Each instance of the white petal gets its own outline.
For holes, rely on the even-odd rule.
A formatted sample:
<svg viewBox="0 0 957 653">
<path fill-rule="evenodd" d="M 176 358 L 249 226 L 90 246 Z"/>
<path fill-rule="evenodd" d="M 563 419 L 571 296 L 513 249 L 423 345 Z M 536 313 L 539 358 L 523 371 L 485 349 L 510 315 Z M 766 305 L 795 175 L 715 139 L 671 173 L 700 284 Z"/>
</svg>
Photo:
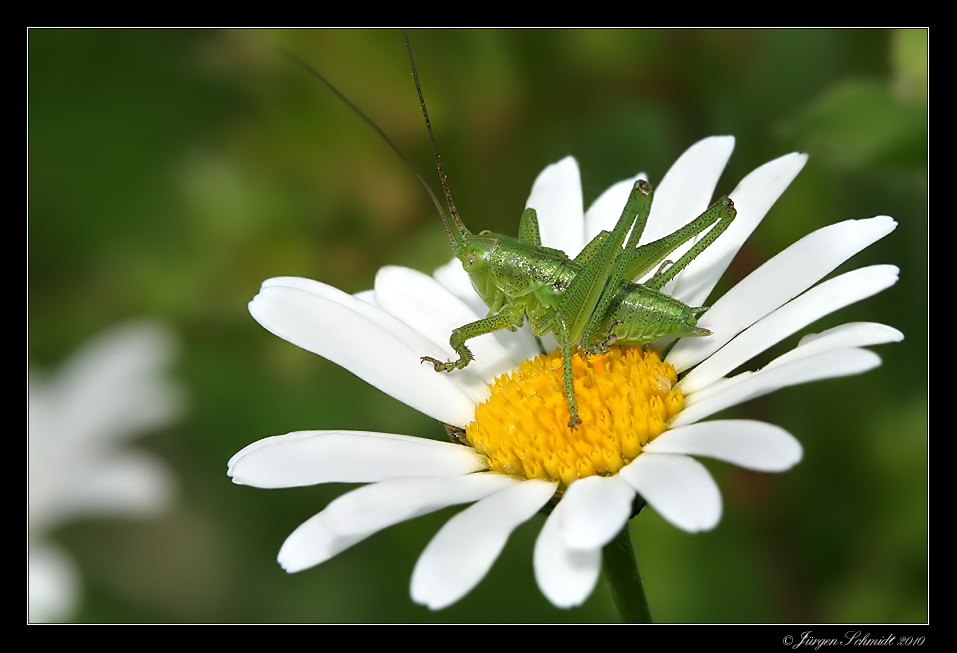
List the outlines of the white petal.
<svg viewBox="0 0 957 653">
<path fill-rule="evenodd" d="M 414 438 L 410 436 L 381 432 L 339 431 L 297 431 L 278 436 L 272 436 L 261 439 L 248 445 L 231 457 L 228 462 L 228 476 L 234 472 L 234 467 L 240 459 L 259 449 L 272 446 L 278 441 L 291 441 L 297 439 L 307 439 L 327 433 L 349 433 L 358 437 L 400 440 L 412 439 L 416 440 L 431 441 L 424 438 Z"/>
<path fill-rule="evenodd" d="M 435 476 L 458 476 L 485 469 L 483 458 L 469 447 L 415 437 L 354 431 L 302 431 L 266 438 L 248 446 L 232 457 L 228 464 L 228 474 L 236 484 L 265 488 L 297 487 L 331 482 L 352 483 L 373 482 L 396 478 Z"/>
<path fill-rule="evenodd" d="M 394 479 L 362 487 L 331 502 L 323 513 L 330 531 L 344 535 L 376 532 L 386 525 L 414 518 L 451 505 L 474 502 L 521 482 L 516 479 L 497 473 L 478 473 L 457 477 L 417 478 Z"/>
<path fill-rule="evenodd" d="M 533 559 L 536 580 L 542 592 L 551 603 L 558 607 L 568 608 L 582 604 L 592 592 L 597 581 L 601 567 L 601 549 L 583 550 L 572 550 L 566 545 L 563 530 L 563 522 L 567 514 L 568 507 L 564 501 L 560 501 L 546 521 L 536 541 Z"/>
<path fill-rule="evenodd" d="M 604 230 L 612 231 L 621 215 L 635 182 L 639 179 L 647 180 L 647 175 L 643 173 L 619 182 L 610 187 L 597 199 L 593 203 L 585 213 L 585 232 L 586 244 L 600 232 Z"/>
<path fill-rule="evenodd" d="M 639 244 L 645 244 L 670 234 L 691 222 L 707 209 L 711 202 L 715 187 L 734 147 L 734 138 L 730 136 L 714 136 L 699 141 L 686 150 L 671 167 L 655 190 L 655 196 L 646 227 Z M 676 260 L 692 247 L 696 238 L 675 249 L 668 257 L 672 261 Z M 665 294 L 672 295 L 677 279 L 668 283 L 662 290 Z"/>
<path fill-rule="evenodd" d="M 728 229 L 710 246 L 690 263 L 678 276 L 677 282 L 672 291 L 672 296 L 691 306 L 702 306 L 740 248 L 764 217 L 769 209 L 789 185 L 804 166 L 808 158 L 806 154 L 791 153 L 767 163 L 753 171 L 743 179 L 729 196 L 733 201 L 738 214 Z"/>
<path fill-rule="evenodd" d="M 713 136 L 701 140 L 687 149 L 670 168 L 655 189 L 655 196 L 647 225 L 640 242 L 647 243 L 667 235 L 693 221 L 710 205 L 718 180 L 734 148 L 735 140 L 733 136 Z M 691 245 L 687 245 L 669 257 L 675 260 Z"/>
<path fill-rule="evenodd" d="M 111 329 L 86 345 L 66 363 L 58 373 L 41 384 L 37 394 L 43 394 L 46 414 L 36 425 L 43 425 L 43 432 L 33 434 L 35 423 L 31 420 L 31 434 L 59 448 L 72 447 L 80 450 L 101 446 L 108 442 L 131 438 L 169 423 L 181 413 L 184 403 L 181 390 L 164 377 L 177 349 L 175 338 L 168 329 L 154 322 L 134 322 Z"/>
<path fill-rule="evenodd" d="M 58 548 L 44 543 L 35 543 L 32 539 L 29 546 L 28 583 L 29 621 L 35 623 L 53 623 L 67 621 L 74 611 L 78 602 L 80 592 L 78 575 L 69 557 Z"/>
<path fill-rule="evenodd" d="M 720 520 L 722 509 L 721 495 L 713 479 L 702 464 L 691 458 L 681 455 L 643 453 L 630 464 L 622 469 L 619 475 L 628 483 L 665 519 L 677 527 L 690 532 L 695 532 L 713 529 Z"/>
<path fill-rule="evenodd" d="M 852 348 L 824 352 L 772 367 L 768 366 L 756 372 L 746 372 L 723 383 L 719 389 L 698 400 L 697 395 L 689 395 L 686 399 L 686 405 L 670 425 L 674 427 L 691 424 L 719 411 L 783 388 L 813 381 L 862 373 L 880 365 L 880 357 L 868 350 Z"/>
<path fill-rule="evenodd" d="M 668 355 L 668 360 L 681 372 L 700 362 L 712 354 L 743 330 L 810 287 L 850 257 L 894 230 L 897 223 L 887 215 L 863 220 L 850 220 L 822 228 L 803 238 L 765 263 L 718 300 L 698 322 L 698 326 L 710 329 L 713 333 L 709 337 L 680 339 Z"/>
<path fill-rule="evenodd" d="M 280 337 L 346 368 L 362 379 L 412 407 L 444 423 L 464 427 L 474 416 L 475 401 L 444 375 L 421 363 L 422 355 L 442 356 L 442 351 L 395 318 L 378 308 L 329 286 L 305 279 L 280 278 L 267 280 L 258 294 L 249 305 L 250 314 L 265 328 Z"/>
<path fill-rule="evenodd" d="M 693 393 L 706 387 L 749 360 L 812 322 L 841 308 L 875 294 L 893 285 L 898 279 L 899 268 L 891 265 L 876 265 L 852 271 L 824 282 L 815 287 L 758 321 L 690 372 L 683 380 L 681 386 L 683 392 Z"/>
<path fill-rule="evenodd" d="M 368 485 L 337 498 L 322 512 L 306 521 L 287 538 L 279 552 L 278 561 L 287 572 L 293 573 L 319 564 L 384 528 L 449 506 L 478 500 L 519 482 L 502 475 L 485 473 L 459 477 L 399 479 Z"/>
<path fill-rule="evenodd" d="M 903 341 L 904 337 L 903 333 L 892 327 L 878 323 L 856 322 L 834 327 L 818 334 L 809 334 L 803 337 L 796 348 L 772 361 L 767 367 L 771 367 L 826 351 L 837 349 L 860 347 Z"/>
<path fill-rule="evenodd" d="M 50 521 L 65 521 L 68 517 L 100 515 L 112 516 L 123 515 L 153 516 L 161 512 L 171 504 L 175 491 L 175 481 L 166 463 L 150 453 L 131 451 L 121 453 L 117 452 L 102 458 L 98 457 L 86 463 L 77 463 L 77 467 L 70 472 L 63 485 L 59 499 L 51 509 L 56 516 Z"/>
<path fill-rule="evenodd" d="M 803 452 L 800 443 L 789 433 L 780 427 L 763 422 L 744 420 L 721 420 L 700 423 L 668 430 L 643 448 L 643 453 L 666 454 L 685 454 L 711 457 L 757 471 L 778 472 L 791 468 L 801 460 Z"/>
<path fill-rule="evenodd" d="M 576 257 L 584 245 L 584 213 L 580 175 L 577 161 L 572 157 L 567 157 L 545 168 L 535 181 L 531 193 L 525 206 L 536 210 L 539 220 L 541 240 L 545 246 L 562 250 L 571 257 Z"/>
<path fill-rule="evenodd" d="M 900 331 L 885 325 L 874 323 L 849 323 L 825 331 L 819 334 L 808 334 L 801 340 L 796 348 L 778 357 L 766 365 L 762 370 L 767 370 L 778 366 L 825 352 L 841 349 L 847 349 L 901 341 L 904 336 Z M 730 378 L 720 379 L 693 393 L 685 393 L 686 405 L 691 405 L 711 396 L 727 391 L 732 387 L 751 378 L 755 372 L 745 372 Z"/>
<path fill-rule="evenodd" d="M 560 501 L 566 504 L 562 526 L 562 532 L 567 548 L 574 550 L 588 550 L 599 549 L 612 540 L 626 525 L 630 516 L 635 492 L 631 487 L 616 476 L 605 477 L 591 476 L 574 482 L 567 490 Z"/>
<path fill-rule="evenodd" d="M 174 481 L 166 465 L 151 454 L 118 450 L 119 443 L 170 422 L 180 413 L 184 403 L 181 390 L 166 377 L 176 346 L 174 337 L 165 327 L 151 322 L 133 322 L 109 330 L 85 346 L 52 376 L 40 380 L 32 373 L 29 380 L 28 411 L 29 520 L 33 533 L 49 529 L 78 516 L 101 515 L 152 515 L 167 506 L 173 494 Z"/>
<path fill-rule="evenodd" d="M 425 274 L 405 267 L 388 266 L 380 269 L 376 277 L 375 291 L 377 305 L 435 343 L 445 351 L 445 356 L 454 361 L 458 356 L 449 344 L 450 335 L 453 330 L 483 318 L 485 313 L 477 314 L 442 286 L 433 278 Z M 489 392 L 488 384 L 505 371 L 513 369 L 521 360 L 512 360 L 507 350 L 501 346 L 493 335 L 487 334 L 467 341 L 468 346 L 475 358 L 468 367 L 481 381 L 485 392 Z M 457 369 L 449 375 L 454 380 L 460 376 Z"/>
<path fill-rule="evenodd" d="M 461 512 L 447 522 L 426 547 L 415 566 L 411 581 L 411 595 L 413 600 L 434 610 L 442 609 L 458 601 L 476 586 L 486 574 L 503 549 L 508 538 L 514 529 L 537 513 L 554 494 L 557 484 L 533 479 L 502 490 L 482 500 Z"/>
</svg>

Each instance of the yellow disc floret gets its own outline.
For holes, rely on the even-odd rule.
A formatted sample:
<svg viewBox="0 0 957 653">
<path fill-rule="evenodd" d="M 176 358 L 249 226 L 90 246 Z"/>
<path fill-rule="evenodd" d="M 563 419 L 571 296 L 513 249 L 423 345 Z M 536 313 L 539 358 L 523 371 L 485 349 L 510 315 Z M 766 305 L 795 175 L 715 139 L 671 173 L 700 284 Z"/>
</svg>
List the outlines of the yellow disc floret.
<svg viewBox="0 0 957 653">
<path fill-rule="evenodd" d="M 637 457 L 644 446 L 666 430 L 668 422 L 684 407 L 681 390 L 672 389 L 678 378 L 673 366 L 661 360 L 655 350 L 634 346 L 613 346 L 607 353 L 586 357 L 579 351 L 573 359 L 575 391 L 582 423 L 573 429 L 568 428 L 569 414 L 563 391 L 562 360 L 560 351 L 524 361 L 517 370 L 496 379 L 490 398 L 476 409 L 475 420 L 466 428 L 466 438 L 476 450 L 487 457 L 490 469 L 508 475 L 557 481 L 565 488 L 579 478 L 595 475 L 613 475 Z"/>
</svg>

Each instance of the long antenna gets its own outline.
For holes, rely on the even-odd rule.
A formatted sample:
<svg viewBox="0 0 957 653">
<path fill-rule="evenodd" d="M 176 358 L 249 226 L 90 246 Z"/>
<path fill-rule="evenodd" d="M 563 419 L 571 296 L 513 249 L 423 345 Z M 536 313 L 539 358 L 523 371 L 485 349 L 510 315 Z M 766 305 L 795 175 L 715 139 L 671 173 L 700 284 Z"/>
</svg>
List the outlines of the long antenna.
<svg viewBox="0 0 957 653">
<path fill-rule="evenodd" d="M 452 197 L 446 174 L 443 168 L 435 140 L 417 73 L 407 30 L 403 29 L 403 33 L 409 56 L 415 84 L 430 140 L 436 165 L 452 219 L 461 234 L 468 232 L 457 211 Z"/>
<path fill-rule="evenodd" d="M 303 68 L 326 86 L 350 109 L 379 135 L 396 154 L 412 171 L 427 191 L 438 211 L 445 227 L 451 243 L 455 245 L 461 239 L 452 228 L 440 202 L 430 186 L 412 163 L 398 148 L 379 126 L 353 103 L 328 80 L 314 68 L 292 53 L 280 46 L 276 46 L 278 51 Z M 450 209 L 453 213 L 456 226 L 465 227 L 455 213 L 454 205 L 450 204 Z M 447 184 L 443 183 L 448 201 L 451 202 L 451 196 L 448 190 Z M 433 140 L 433 150 L 435 153 L 435 145 Z M 406 34 L 406 42 L 408 46 L 408 38 Z M 418 88 L 417 77 L 415 82 Z M 428 129 L 431 137 L 431 128 Z M 419 94 L 421 99 L 421 90 Z M 426 115 L 426 123 L 428 119 Z"/>
</svg>

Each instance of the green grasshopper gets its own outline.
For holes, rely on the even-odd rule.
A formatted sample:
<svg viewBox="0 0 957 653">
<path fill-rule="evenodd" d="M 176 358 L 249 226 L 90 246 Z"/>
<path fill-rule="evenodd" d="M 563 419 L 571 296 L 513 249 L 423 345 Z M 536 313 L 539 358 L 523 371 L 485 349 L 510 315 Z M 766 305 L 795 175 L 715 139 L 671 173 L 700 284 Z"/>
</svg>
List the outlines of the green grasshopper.
<svg viewBox="0 0 957 653">
<path fill-rule="evenodd" d="M 731 198 L 722 197 L 688 225 L 654 242 L 638 245 L 651 209 L 653 193 L 649 183 L 638 179 L 613 230 L 600 232 L 573 260 L 563 251 L 542 245 L 536 211 L 528 207 L 521 216 L 518 238 L 486 232 L 473 235 L 459 217 L 437 149 L 407 33 L 405 37 L 415 83 L 451 221 L 428 184 L 380 128 L 319 73 L 286 50 L 280 50 L 322 82 L 375 131 L 414 172 L 434 201 L 446 229 L 454 255 L 460 260 L 475 289 L 490 310 L 486 317 L 453 330 L 449 342 L 459 359 L 445 362 L 426 355 L 420 361 L 431 363 L 437 372 L 449 372 L 466 367 L 474 358 L 465 343 L 470 339 L 504 329 L 516 330 L 527 319 L 536 338 L 553 332 L 562 348 L 564 394 L 570 415 L 568 426 L 574 428 L 581 423 L 574 388 L 572 360 L 575 347 L 590 355 L 606 352 L 613 344 L 640 345 L 666 337 L 708 336 L 711 332 L 695 324 L 708 307 L 690 307 L 660 290 L 729 227 L 736 214 Z M 668 254 L 711 227 L 677 262 L 665 260 Z M 656 266 L 660 266 L 650 281 L 636 283 Z"/>
<path fill-rule="evenodd" d="M 574 428 L 581 423 L 574 388 L 572 360 L 575 347 L 590 355 L 606 352 L 612 344 L 641 345 L 666 337 L 709 336 L 711 331 L 696 326 L 697 320 L 709 307 L 691 307 L 664 293 L 660 289 L 708 247 L 731 223 L 737 214 L 730 197 L 722 197 L 688 225 L 653 242 L 638 246 L 650 212 L 653 195 L 649 182 L 637 180 L 613 231 L 601 231 L 573 260 L 564 251 L 542 246 L 536 210 L 527 207 L 520 220 L 518 238 L 484 232 L 474 236 L 464 225 L 455 207 L 433 136 L 407 33 L 406 42 L 418 94 L 451 218 L 451 223 L 436 200 L 454 254 L 468 274 L 474 288 L 490 310 L 486 317 L 453 330 L 449 342 L 459 359 L 445 362 L 425 355 L 420 361 L 431 363 L 437 372 L 449 372 L 466 367 L 474 358 L 465 343 L 473 338 L 503 329 L 516 330 L 528 318 L 532 332 L 537 338 L 553 332 L 562 348 L 563 389 L 570 416 L 568 426 Z M 675 262 L 665 260 L 668 254 L 714 225 L 710 230 Z M 644 284 L 635 282 L 660 264 L 653 278 Z"/>
<path fill-rule="evenodd" d="M 600 232 L 573 260 L 562 251 L 541 245 L 537 216 L 533 208 L 526 209 L 521 218 L 518 239 L 492 233 L 472 235 L 452 209 L 454 230 L 443 214 L 453 251 L 489 310 L 487 317 L 452 330 L 449 343 L 460 358 L 444 362 L 424 355 L 420 360 L 431 363 L 437 372 L 448 372 L 466 367 L 474 358 L 465 341 L 501 329 L 521 327 L 527 315 L 533 335 L 540 337 L 550 332 L 555 334 L 562 349 L 564 393 L 570 414 L 569 426 L 573 428 L 581 423 L 573 386 L 572 356 L 576 346 L 589 354 L 605 353 L 612 344 L 640 345 L 666 337 L 708 336 L 711 332 L 695 324 L 708 307 L 691 307 L 659 290 L 716 239 L 728 227 L 737 213 L 729 197 L 722 197 L 691 223 L 667 236 L 638 247 L 650 210 L 654 191 L 645 180 L 637 180 L 614 230 Z M 712 229 L 676 262 L 663 261 L 673 250 L 713 225 Z M 660 264 L 659 271 L 645 284 L 634 282 Z M 631 228 L 624 250 L 621 244 Z"/>
</svg>

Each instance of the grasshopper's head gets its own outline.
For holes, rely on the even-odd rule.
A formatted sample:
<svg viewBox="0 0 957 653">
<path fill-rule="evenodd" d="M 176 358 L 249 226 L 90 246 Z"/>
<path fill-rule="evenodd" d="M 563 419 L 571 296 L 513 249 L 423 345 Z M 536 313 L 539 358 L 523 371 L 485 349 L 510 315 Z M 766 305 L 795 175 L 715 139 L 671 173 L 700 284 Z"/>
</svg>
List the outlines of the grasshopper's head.
<svg viewBox="0 0 957 653">
<path fill-rule="evenodd" d="M 488 261 L 498 239 L 491 239 L 483 235 L 469 237 L 459 242 L 455 248 L 457 257 L 462 262 L 463 268 L 470 276 L 477 274 L 486 274 L 488 270 Z"/>
</svg>

